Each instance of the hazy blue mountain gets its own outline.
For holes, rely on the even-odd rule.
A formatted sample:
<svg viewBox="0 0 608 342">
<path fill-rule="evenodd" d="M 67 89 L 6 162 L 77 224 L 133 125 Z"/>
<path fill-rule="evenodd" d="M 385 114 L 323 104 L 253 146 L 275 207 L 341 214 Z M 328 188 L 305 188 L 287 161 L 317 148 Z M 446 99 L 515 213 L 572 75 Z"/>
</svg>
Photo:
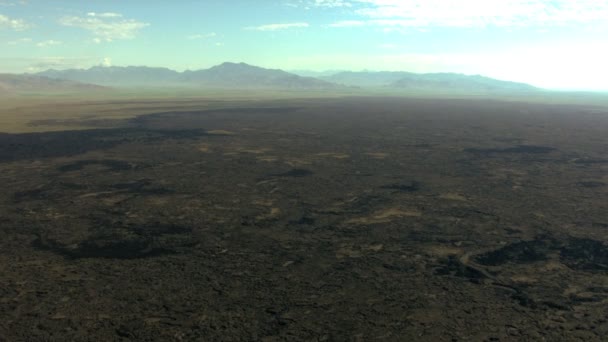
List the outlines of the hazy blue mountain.
<svg viewBox="0 0 608 342">
<path fill-rule="evenodd" d="M 468 75 L 453 73 L 435 73 L 421 74 L 406 72 L 372 72 L 364 71 L 362 72 L 343 72 L 321 78 L 324 80 L 338 84 L 365 87 L 403 88 L 429 90 L 435 89 L 442 90 L 477 91 L 530 91 L 538 89 L 528 84 L 498 80 L 478 75 Z"/>
<path fill-rule="evenodd" d="M 50 78 L 42 76 L 30 75 L 0 74 L 0 94 L 9 94 L 21 92 L 51 92 L 74 91 L 85 91 L 102 90 L 106 88 L 96 85 L 66 80 Z"/>
<path fill-rule="evenodd" d="M 538 89 L 528 84 L 515 82 L 498 80 L 478 75 L 468 75 L 449 73 L 432 73 L 430 74 L 414 74 L 406 76 L 390 84 L 389 87 L 398 88 L 433 89 L 457 90 L 472 91 L 532 91 Z"/>
<path fill-rule="evenodd" d="M 208 69 L 192 71 L 179 72 L 164 68 L 136 67 L 106 67 L 98 66 L 86 69 L 48 70 L 35 75 L 67 80 L 119 87 L 140 86 L 152 87 L 157 86 L 186 86 L 226 88 L 265 88 L 288 89 L 323 89 L 336 88 L 334 84 L 314 78 L 298 76 L 281 70 L 261 68 L 243 63 L 224 63 Z"/>
<path fill-rule="evenodd" d="M 405 72 L 396 72 L 382 71 L 378 72 L 362 71 L 361 72 L 345 71 L 346 72 L 341 72 L 331 75 L 322 77 L 320 78 L 326 81 L 349 86 L 368 87 L 381 87 L 386 86 L 410 75 L 414 75 L 413 73 Z"/>
<path fill-rule="evenodd" d="M 453 73 L 437 73 L 421 74 L 406 72 L 376 72 L 368 71 L 354 72 L 346 71 L 316 78 L 303 76 L 277 69 L 267 69 L 243 63 L 233 63 L 227 62 L 208 69 L 180 72 L 164 68 L 138 67 L 106 67 L 98 66 L 86 69 L 48 70 L 35 75 L 59 79 L 94 84 L 121 87 L 143 86 L 148 87 L 178 86 L 235 89 L 313 89 L 344 89 L 348 87 L 398 89 L 442 90 L 473 91 L 529 91 L 537 89 L 527 84 L 499 80 L 477 75 L 473 76 Z"/>
<path fill-rule="evenodd" d="M 48 70 L 37 74 L 36 75 L 54 78 L 102 85 L 117 86 L 122 86 L 169 85 L 179 82 L 180 73 L 166 68 L 157 68 L 137 66 L 121 67 L 112 67 L 96 66 L 89 69 Z"/>
<path fill-rule="evenodd" d="M 301 70 L 286 70 L 289 72 L 300 76 L 307 77 L 321 78 L 337 74 L 346 71 L 344 70 L 331 70 L 321 71 Z"/>
<path fill-rule="evenodd" d="M 188 83 L 211 87 L 234 88 L 269 88 L 292 89 L 324 89 L 335 88 L 336 85 L 315 78 L 299 76 L 279 69 L 267 69 L 243 63 L 233 63 L 227 62 L 220 65 L 205 70 L 191 71 L 184 72 L 181 76 L 181 80 Z"/>
</svg>

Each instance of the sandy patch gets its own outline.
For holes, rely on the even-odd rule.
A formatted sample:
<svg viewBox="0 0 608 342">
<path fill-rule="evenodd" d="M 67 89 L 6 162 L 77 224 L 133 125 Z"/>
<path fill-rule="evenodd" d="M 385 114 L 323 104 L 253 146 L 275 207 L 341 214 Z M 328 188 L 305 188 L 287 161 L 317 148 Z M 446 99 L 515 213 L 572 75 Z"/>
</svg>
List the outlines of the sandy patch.
<svg viewBox="0 0 608 342">
<path fill-rule="evenodd" d="M 390 208 L 388 209 L 380 210 L 369 216 L 365 217 L 354 218 L 345 222 L 348 224 L 369 224 L 389 222 L 395 219 L 407 217 L 421 217 L 422 213 L 417 210 L 406 209 L 396 208 Z"/>
</svg>

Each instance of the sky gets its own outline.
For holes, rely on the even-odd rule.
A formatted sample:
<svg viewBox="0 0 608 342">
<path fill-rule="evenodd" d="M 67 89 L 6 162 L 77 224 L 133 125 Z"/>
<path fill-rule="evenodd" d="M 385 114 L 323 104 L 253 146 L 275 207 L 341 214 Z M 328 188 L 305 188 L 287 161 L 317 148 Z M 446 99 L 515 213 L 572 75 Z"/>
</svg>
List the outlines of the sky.
<svg viewBox="0 0 608 342">
<path fill-rule="evenodd" d="M 180 0 L 170 1 L 148 0 L 0 0 L 0 72 L 17 73 L 57 69 L 138 65 L 169 68 L 180 71 L 207 68 L 227 61 L 247 63 L 263 67 L 290 70 L 377 70 L 422 72 L 452 72 L 483 75 L 500 79 L 524 82 L 549 89 L 590 90 L 608 90 L 608 0 L 229 0 Z"/>
</svg>

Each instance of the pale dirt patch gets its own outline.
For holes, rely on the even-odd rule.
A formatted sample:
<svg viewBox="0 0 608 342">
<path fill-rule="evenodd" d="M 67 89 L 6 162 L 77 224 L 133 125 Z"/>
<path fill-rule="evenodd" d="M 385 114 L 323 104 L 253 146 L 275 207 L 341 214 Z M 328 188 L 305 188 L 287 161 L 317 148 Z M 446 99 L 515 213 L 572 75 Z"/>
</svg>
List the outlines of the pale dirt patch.
<svg viewBox="0 0 608 342">
<path fill-rule="evenodd" d="M 235 134 L 237 133 L 226 130 L 211 130 L 206 132 L 206 133 L 212 135 L 237 135 Z"/>
<path fill-rule="evenodd" d="M 266 220 L 273 219 L 279 217 L 281 213 L 281 209 L 276 207 L 271 207 L 269 213 L 259 215 L 255 218 L 258 220 Z"/>
<path fill-rule="evenodd" d="M 569 268 L 559 262 L 555 261 L 549 261 L 544 265 L 539 268 L 540 273 L 541 272 L 551 272 L 569 270 Z"/>
<path fill-rule="evenodd" d="M 365 250 L 366 250 L 374 252 L 378 252 L 382 250 L 383 250 L 384 246 L 383 244 L 371 244 L 373 245 L 369 245 L 362 248 Z"/>
<path fill-rule="evenodd" d="M 147 203 L 150 205 L 157 206 L 168 205 L 171 199 L 170 197 L 161 197 L 157 196 L 159 197 L 151 197 L 147 199 Z"/>
<path fill-rule="evenodd" d="M 328 157 L 338 159 L 346 159 L 350 157 L 350 154 L 331 152 L 324 152 L 322 153 L 317 153 L 316 156 L 323 157 Z"/>
<path fill-rule="evenodd" d="M 110 195 L 115 194 L 121 192 L 119 191 L 105 191 L 101 192 L 98 192 L 83 194 L 78 197 L 81 198 L 85 198 L 96 197 L 104 195 Z"/>
<path fill-rule="evenodd" d="M 364 154 L 372 158 L 377 159 L 384 159 L 388 157 L 389 155 L 388 153 L 378 152 L 370 152 Z"/>
<path fill-rule="evenodd" d="M 270 148 L 237 148 L 236 151 L 237 152 L 241 153 L 258 154 L 263 154 L 273 150 Z"/>
<path fill-rule="evenodd" d="M 361 225 L 369 224 L 390 222 L 394 219 L 402 218 L 407 217 L 421 217 L 422 213 L 417 210 L 406 209 L 396 208 L 390 208 L 388 209 L 380 210 L 369 216 L 365 217 L 354 218 L 345 222 L 348 224 L 363 224 Z"/>
<path fill-rule="evenodd" d="M 290 158 L 285 161 L 285 163 L 288 165 L 292 167 L 296 167 L 308 165 L 312 164 L 312 161 L 308 159 L 304 158 Z"/>
<path fill-rule="evenodd" d="M 274 162 L 278 161 L 279 158 L 275 156 L 259 156 L 261 157 L 257 157 L 256 160 L 266 162 Z"/>
<path fill-rule="evenodd" d="M 272 217 L 276 217 L 280 215 L 281 213 L 281 212 L 280 208 L 272 207 L 274 208 L 271 208 L 269 216 Z"/>
<path fill-rule="evenodd" d="M 373 218 L 378 219 L 385 219 L 393 217 L 418 217 L 422 216 L 422 212 L 415 210 L 405 210 L 398 208 L 390 208 L 392 209 L 387 209 L 382 211 L 376 212 L 373 216 Z"/>
<path fill-rule="evenodd" d="M 349 258 L 358 258 L 363 256 L 363 254 L 361 250 L 354 249 L 353 246 L 343 246 L 336 251 L 336 258 L 340 259 Z"/>
<path fill-rule="evenodd" d="M 515 275 L 511 277 L 510 276 L 510 280 L 516 283 L 524 285 L 532 285 L 538 282 L 539 281 L 535 278 L 531 277 L 527 275 Z"/>
<path fill-rule="evenodd" d="M 149 324 L 147 325 L 154 324 L 158 323 L 162 321 L 163 321 L 164 318 L 158 317 L 149 317 L 151 318 L 146 318 L 144 319 L 144 323 Z"/>
<path fill-rule="evenodd" d="M 571 286 L 566 289 L 565 289 L 563 293 L 565 296 L 569 296 L 580 292 L 584 290 L 584 289 L 579 286 Z"/>
<path fill-rule="evenodd" d="M 270 207 L 271 206 L 274 204 L 274 200 L 266 199 L 257 199 L 252 202 L 252 204 L 260 206 Z"/>
<path fill-rule="evenodd" d="M 384 244 L 371 244 L 367 245 L 357 246 L 350 244 L 342 244 L 335 254 L 337 259 L 350 258 L 357 258 L 362 257 L 369 254 L 380 252 L 384 248 Z"/>
<path fill-rule="evenodd" d="M 426 249 L 427 253 L 432 256 L 442 258 L 450 256 L 461 256 L 465 253 L 462 249 L 450 246 L 442 246 L 439 245 L 435 246 L 431 246 Z"/>
<path fill-rule="evenodd" d="M 440 199 L 443 199 L 457 201 L 467 201 L 467 198 L 464 196 L 460 194 L 454 193 L 444 193 L 439 196 Z"/>
<path fill-rule="evenodd" d="M 107 197 L 105 197 L 100 201 L 106 205 L 111 206 L 118 204 L 134 196 L 132 195 L 125 194 L 121 194 L 119 195 L 115 195 Z"/>
</svg>

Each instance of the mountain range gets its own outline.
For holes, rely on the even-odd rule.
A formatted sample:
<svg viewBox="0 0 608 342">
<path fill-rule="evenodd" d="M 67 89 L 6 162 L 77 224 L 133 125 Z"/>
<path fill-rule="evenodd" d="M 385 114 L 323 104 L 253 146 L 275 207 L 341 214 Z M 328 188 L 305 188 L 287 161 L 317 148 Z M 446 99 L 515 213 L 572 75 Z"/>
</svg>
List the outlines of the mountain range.
<svg viewBox="0 0 608 342">
<path fill-rule="evenodd" d="M 99 91 L 107 88 L 98 85 L 82 83 L 74 81 L 62 79 L 58 79 L 35 75 L 0 74 L 0 95 L 8 95 L 21 92 L 48 92 L 75 91 Z"/>
<path fill-rule="evenodd" d="M 420 74 L 408 72 L 390 72 L 386 71 L 374 72 L 365 71 L 361 72 L 351 72 L 347 71 L 321 77 L 320 78 L 328 82 L 365 88 L 384 87 L 399 89 L 407 88 L 424 90 L 441 89 L 447 90 L 452 89 L 461 89 L 471 91 L 498 91 L 502 90 L 515 91 L 529 91 L 538 90 L 529 84 L 498 80 L 478 75 L 468 75 L 453 73 L 434 73 Z"/>
<path fill-rule="evenodd" d="M 336 88 L 336 84 L 310 77 L 304 77 L 276 69 L 267 69 L 243 63 L 233 63 L 227 62 L 207 69 L 179 72 L 165 68 L 137 67 L 133 66 L 125 67 L 106 67 L 98 66 L 87 69 L 49 70 L 38 73 L 35 75 L 47 77 L 101 85 L 119 87 L 142 86 L 150 87 L 157 86 L 195 86 L 213 88 L 258 88 L 281 89 L 331 89 Z"/>
<path fill-rule="evenodd" d="M 357 72 L 345 71 L 332 74 L 322 73 L 317 77 L 303 76 L 277 69 L 267 69 L 243 63 L 227 62 L 207 69 L 179 72 L 165 68 L 156 68 L 140 66 L 114 67 L 97 66 L 87 69 L 48 70 L 34 74 L 14 75 L 0 75 L 0 92 L 44 90 L 48 88 L 55 89 L 96 89 L 95 86 L 120 87 L 185 87 L 227 89 L 264 89 L 287 90 L 330 90 L 377 89 L 402 91 L 403 90 L 478 92 L 522 91 L 526 92 L 538 89 L 528 84 L 498 80 L 478 75 L 467 75 L 452 73 L 438 73 L 420 74 L 408 72 L 377 72 L 369 71 Z"/>
</svg>

